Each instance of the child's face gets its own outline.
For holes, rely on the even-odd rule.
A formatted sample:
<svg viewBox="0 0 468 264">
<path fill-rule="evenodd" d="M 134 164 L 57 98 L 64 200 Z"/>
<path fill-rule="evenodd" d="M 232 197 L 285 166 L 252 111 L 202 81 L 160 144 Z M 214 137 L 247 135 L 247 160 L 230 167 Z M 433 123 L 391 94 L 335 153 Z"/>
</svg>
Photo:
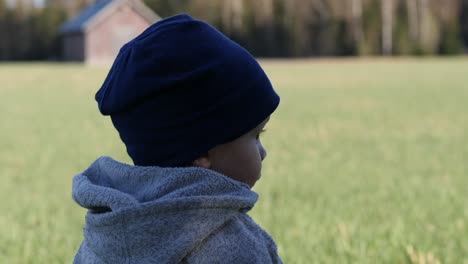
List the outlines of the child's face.
<svg viewBox="0 0 468 264">
<path fill-rule="evenodd" d="M 251 188 L 260 177 L 261 173 L 262 162 L 266 155 L 266 150 L 261 144 L 259 136 L 269 119 L 269 117 L 259 125 L 247 133 L 233 141 L 212 148 L 205 157 L 201 157 L 194 162 L 194 165 L 207 168 L 223 174 L 233 179 L 248 184 Z"/>
</svg>

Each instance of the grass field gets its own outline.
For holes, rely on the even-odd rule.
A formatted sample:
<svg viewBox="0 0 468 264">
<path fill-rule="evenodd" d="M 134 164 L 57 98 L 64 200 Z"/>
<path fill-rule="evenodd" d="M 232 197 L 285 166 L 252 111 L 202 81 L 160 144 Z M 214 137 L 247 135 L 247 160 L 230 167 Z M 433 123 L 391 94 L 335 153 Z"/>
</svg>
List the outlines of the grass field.
<svg viewBox="0 0 468 264">
<path fill-rule="evenodd" d="M 468 263 L 468 59 L 464 58 L 426 59 L 398 59 L 262 61 L 282 99 L 280 107 L 272 117 L 263 140 L 268 152 L 262 178 L 253 189 L 260 194 L 260 199 L 251 213 L 252 217 L 272 235 L 278 244 L 279 253 L 286 263 Z M 73 203 L 70 192 L 72 175 L 81 171 L 99 155 L 108 155 L 126 162 L 130 161 L 109 119 L 99 115 L 94 96 L 107 72 L 106 68 L 56 64 L 2 64 L 0 71 L 0 263 L 70 263 L 81 240 L 85 211 Z"/>
</svg>

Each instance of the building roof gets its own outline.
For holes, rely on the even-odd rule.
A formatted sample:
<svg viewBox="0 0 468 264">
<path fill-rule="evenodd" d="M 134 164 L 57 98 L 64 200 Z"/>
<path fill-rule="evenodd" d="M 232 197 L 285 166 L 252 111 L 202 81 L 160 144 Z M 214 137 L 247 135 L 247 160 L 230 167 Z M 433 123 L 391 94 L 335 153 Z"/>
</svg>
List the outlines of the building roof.
<svg viewBox="0 0 468 264">
<path fill-rule="evenodd" d="M 61 26 L 59 32 L 64 33 L 81 32 L 85 31 L 94 24 L 108 14 L 110 14 L 115 11 L 117 7 L 125 3 L 129 4 L 132 7 L 144 18 L 149 22 L 152 23 L 160 19 L 161 18 L 157 15 L 143 3 L 138 0 L 98 0 L 93 3 L 86 8 L 76 16 L 66 22 Z"/>
</svg>

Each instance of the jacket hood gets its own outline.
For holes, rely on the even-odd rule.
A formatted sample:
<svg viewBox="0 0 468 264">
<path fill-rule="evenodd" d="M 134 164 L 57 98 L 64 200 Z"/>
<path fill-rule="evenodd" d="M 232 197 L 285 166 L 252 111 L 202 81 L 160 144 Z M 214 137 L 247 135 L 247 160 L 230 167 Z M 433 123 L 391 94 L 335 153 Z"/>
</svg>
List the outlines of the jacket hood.
<svg viewBox="0 0 468 264">
<path fill-rule="evenodd" d="M 125 258 L 125 263 L 130 263 L 129 259 L 134 258 L 140 263 L 160 263 L 179 262 L 201 242 L 238 214 L 247 212 L 253 207 L 258 197 L 246 184 L 235 181 L 223 175 L 207 169 L 193 167 L 183 168 L 141 167 L 118 162 L 109 157 L 100 157 L 84 171 L 73 178 L 72 197 L 81 206 L 88 209 L 84 231 L 84 241 L 79 249 L 89 251 L 95 257 L 105 257 L 106 261 L 122 263 Z"/>
</svg>

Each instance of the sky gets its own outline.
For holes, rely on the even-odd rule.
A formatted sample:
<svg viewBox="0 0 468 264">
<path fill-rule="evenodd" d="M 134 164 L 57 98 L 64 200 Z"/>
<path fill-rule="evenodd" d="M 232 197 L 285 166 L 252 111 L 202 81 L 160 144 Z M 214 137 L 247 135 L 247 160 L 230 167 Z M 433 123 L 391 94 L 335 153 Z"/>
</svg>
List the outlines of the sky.
<svg viewBox="0 0 468 264">
<path fill-rule="evenodd" d="M 44 0 L 33 0 L 34 5 L 37 6 L 42 6 L 44 4 Z M 8 5 L 8 6 L 12 7 L 10 6 L 14 6 L 14 5 L 16 1 L 17 0 L 6 0 L 6 1 Z"/>
</svg>

